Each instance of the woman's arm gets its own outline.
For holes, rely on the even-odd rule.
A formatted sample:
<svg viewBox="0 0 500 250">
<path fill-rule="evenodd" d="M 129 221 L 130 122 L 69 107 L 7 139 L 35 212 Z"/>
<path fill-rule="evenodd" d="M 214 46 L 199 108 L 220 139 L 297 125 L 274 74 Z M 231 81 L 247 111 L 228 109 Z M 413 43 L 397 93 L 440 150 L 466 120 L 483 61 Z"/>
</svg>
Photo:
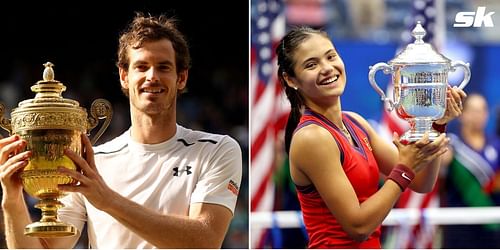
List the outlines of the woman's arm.
<svg viewBox="0 0 500 250">
<path fill-rule="evenodd" d="M 309 125 L 299 130 L 293 137 L 290 152 L 291 173 L 294 184 L 306 186 L 312 183 L 319 193 L 333 215 L 339 222 L 347 233 L 355 240 L 360 241 L 364 240 L 380 225 L 394 205 L 402 191 L 398 184 L 392 180 L 388 180 L 377 192 L 361 204 L 359 202 L 356 194 L 342 167 L 340 160 L 340 151 L 335 141 L 327 130 L 317 125 Z M 414 153 L 415 157 L 404 158 L 408 161 L 408 166 L 412 162 L 419 163 L 423 160 L 428 160 L 434 156 L 426 156 Z M 415 151 L 419 149 L 411 149 Z"/>
<path fill-rule="evenodd" d="M 358 201 L 356 194 L 341 165 L 340 158 L 340 151 L 331 134 L 324 128 L 314 125 L 310 125 L 299 130 L 293 137 L 290 152 L 290 161 L 292 178 L 297 185 L 307 185 L 313 183 L 315 187 L 325 202 L 329 209 L 342 226 L 343 229 L 355 240 L 360 241 L 364 240 L 380 225 L 391 209 L 402 191 L 397 184 L 393 182 L 387 182 L 377 193 L 361 204 Z"/>
<path fill-rule="evenodd" d="M 433 161 L 421 163 L 423 165 L 417 166 L 420 171 L 416 171 L 416 175 L 409 187 L 414 191 L 423 193 L 431 191 L 436 181 L 439 171 L 439 162 L 440 160 L 438 156 L 446 152 L 449 139 L 443 134 L 431 143 L 426 140 L 422 140 L 416 143 L 421 150 L 420 154 L 430 155 L 439 154 L 432 157 Z M 361 124 L 368 134 L 371 145 L 372 143 L 373 152 L 379 166 L 380 172 L 387 176 L 389 175 L 393 168 L 401 158 L 408 156 L 401 155 L 394 143 L 389 143 L 386 139 L 381 137 L 370 125 L 366 120 L 356 113 L 350 112 L 348 113 Z M 397 138 L 393 138 L 393 140 L 400 140 Z"/>
</svg>

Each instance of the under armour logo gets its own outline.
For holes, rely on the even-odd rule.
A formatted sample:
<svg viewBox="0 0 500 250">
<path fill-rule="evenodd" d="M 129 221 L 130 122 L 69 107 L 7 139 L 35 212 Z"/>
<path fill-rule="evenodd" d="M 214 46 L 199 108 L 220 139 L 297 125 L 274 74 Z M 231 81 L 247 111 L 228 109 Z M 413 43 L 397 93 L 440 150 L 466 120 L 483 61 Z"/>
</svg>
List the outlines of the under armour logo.
<svg viewBox="0 0 500 250">
<path fill-rule="evenodd" d="M 174 167 L 173 169 L 174 173 L 173 176 L 180 176 L 184 171 L 188 175 L 192 174 L 192 171 L 190 171 L 192 167 L 191 166 L 187 166 L 181 169 L 177 168 L 179 167 Z"/>
</svg>

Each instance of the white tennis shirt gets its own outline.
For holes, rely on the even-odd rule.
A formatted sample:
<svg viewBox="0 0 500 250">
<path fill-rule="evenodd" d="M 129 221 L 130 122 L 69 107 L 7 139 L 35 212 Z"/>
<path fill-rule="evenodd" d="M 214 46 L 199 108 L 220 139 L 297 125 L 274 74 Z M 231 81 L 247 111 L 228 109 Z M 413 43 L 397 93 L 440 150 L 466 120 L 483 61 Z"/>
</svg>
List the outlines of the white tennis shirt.
<svg viewBox="0 0 500 250">
<path fill-rule="evenodd" d="M 130 130 L 110 141 L 94 148 L 96 166 L 101 176 L 109 187 L 123 196 L 137 203 L 163 214 L 188 215 L 190 204 L 197 203 L 206 203 L 217 204 L 227 207 L 234 213 L 242 174 L 242 158 L 240 146 L 234 139 L 226 135 L 220 135 L 187 129 L 177 124 L 176 135 L 167 141 L 157 144 L 141 144 L 133 141 L 130 136 Z M 121 224 L 110 215 L 95 208 L 80 193 L 72 193 L 61 199 L 65 206 L 59 210 L 59 220 L 74 224 L 81 232 L 86 221 L 90 246 L 94 248 L 155 248 L 151 244 L 144 240 Z"/>
</svg>

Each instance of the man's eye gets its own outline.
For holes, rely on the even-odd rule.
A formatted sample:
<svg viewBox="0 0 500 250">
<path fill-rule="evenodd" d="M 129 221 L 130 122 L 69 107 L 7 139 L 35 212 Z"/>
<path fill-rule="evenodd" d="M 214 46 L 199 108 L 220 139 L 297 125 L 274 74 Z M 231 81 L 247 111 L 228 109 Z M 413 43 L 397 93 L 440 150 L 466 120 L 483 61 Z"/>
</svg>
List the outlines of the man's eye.
<svg viewBox="0 0 500 250">
<path fill-rule="evenodd" d="M 167 71 L 171 70 L 171 67 L 167 65 L 162 65 L 164 66 L 160 66 L 159 69 L 162 71 Z"/>
<path fill-rule="evenodd" d="M 147 70 L 149 68 L 145 65 L 138 65 L 136 68 L 137 70 L 142 72 Z"/>
</svg>

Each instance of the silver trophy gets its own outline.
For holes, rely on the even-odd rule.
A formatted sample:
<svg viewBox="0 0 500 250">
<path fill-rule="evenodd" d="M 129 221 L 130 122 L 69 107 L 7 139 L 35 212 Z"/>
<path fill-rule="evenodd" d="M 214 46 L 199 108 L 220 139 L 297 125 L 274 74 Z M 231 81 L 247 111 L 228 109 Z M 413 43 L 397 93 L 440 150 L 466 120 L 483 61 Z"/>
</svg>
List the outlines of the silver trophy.
<svg viewBox="0 0 500 250">
<path fill-rule="evenodd" d="M 470 72 L 469 64 L 461 61 L 452 61 L 436 51 L 431 45 L 423 41 L 426 31 L 418 21 L 411 34 L 415 39 L 414 43 L 410 44 L 393 59 L 388 64 L 381 62 L 370 67 L 369 76 L 369 81 L 372 86 L 381 97 L 382 101 L 387 102 L 387 108 L 389 112 L 395 109 L 398 116 L 409 123 L 410 128 L 400 139 L 403 141 L 413 142 L 418 140 L 423 137 L 425 132 L 429 132 L 429 139 L 432 141 L 441 134 L 432 128 L 432 123 L 444 116 L 446 109 L 446 90 L 448 83 L 448 72 L 455 71 L 457 67 L 462 67 L 464 72 L 464 79 L 457 88 L 463 89 L 469 82 L 471 73 Z M 386 96 L 377 84 L 375 80 L 375 75 L 378 70 L 382 70 L 386 74 L 392 74 L 392 80 L 394 88 L 392 100 Z"/>
</svg>

